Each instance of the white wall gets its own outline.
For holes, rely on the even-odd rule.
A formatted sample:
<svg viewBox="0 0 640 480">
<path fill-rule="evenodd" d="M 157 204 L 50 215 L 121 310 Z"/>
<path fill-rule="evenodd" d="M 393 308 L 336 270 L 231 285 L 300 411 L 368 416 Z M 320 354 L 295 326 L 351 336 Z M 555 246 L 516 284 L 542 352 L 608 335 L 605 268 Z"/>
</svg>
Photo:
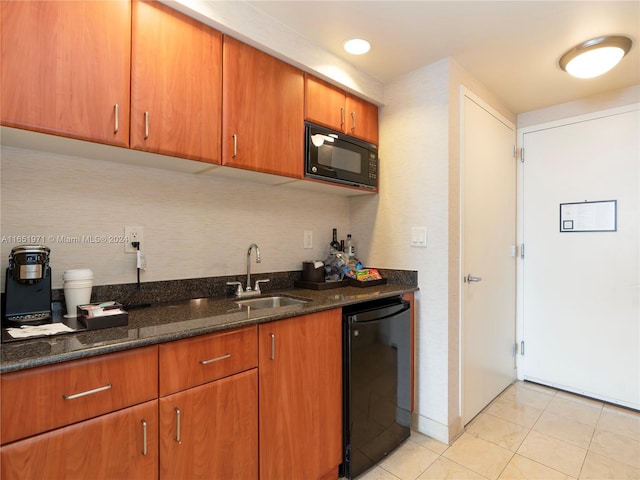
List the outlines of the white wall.
<svg viewBox="0 0 640 480">
<path fill-rule="evenodd" d="M 87 267 L 93 269 L 97 285 L 127 283 L 136 281 L 135 255 L 125 254 L 123 243 L 70 243 L 58 236 L 74 237 L 122 235 L 124 225 L 141 225 L 144 229 L 144 245 L 148 266 L 141 276 L 142 282 L 242 274 L 246 271 L 246 249 L 252 241 L 260 245 L 262 264 L 251 263 L 253 273 L 300 270 L 302 260 L 324 258 L 334 226 L 344 238 L 349 228 L 349 199 L 344 197 L 278 186 L 268 186 L 145 167 L 126 165 L 88 158 L 81 158 L 21 149 L 1 147 L 1 237 L 0 261 L 3 273 L 11 249 L 16 243 L 11 241 L 13 236 L 28 235 L 44 236 L 42 243 L 50 247 L 54 289 L 62 287 L 61 272 L 71 268 Z M 313 230 L 314 249 L 303 249 L 303 230 Z"/>
<path fill-rule="evenodd" d="M 517 122 L 518 128 L 528 127 L 538 125 L 549 122 L 600 111 L 608 109 L 640 102 L 640 85 L 635 85 L 578 100 L 524 113 L 518 115 Z"/>
<path fill-rule="evenodd" d="M 416 409 L 415 428 L 447 443 L 462 431 L 460 406 L 459 293 L 460 276 L 459 221 L 459 89 L 463 84 L 515 123 L 515 116 L 504 109 L 486 89 L 478 83 L 452 59 L 445 59 L 403 76 L 385 85 L 385 103 L 380 116 L 380 165 L 381 177 L 380 194 L 375 198 L 356 198 L 351 200 L 353 233 L 357 237 L 373 239 L 361 252 L 374 265 L 418 270 L 420 292 L 417 296 L 417 350 Z M 427 248 L 410 247 L 411 226 L 426 226 L 428 231 Z"/>
<path fill-rule="evenodd" d="M 416 297 L 417 312 L 416 333 L 416 409 L 419 430 L 442 440 L 448 441 L 448 403 L 447 399 L 448 371 L 448 178 L 449 151 L 448 140 L 449 88 L 448 84 L 449 60 L 443 60 L 397 79 L 384 87 L 386 104 L 380 112 L 380 192 L 377 198 L 352 198 L 352 232 L 357 238 L 371 236 L 371 244 L 357 251 L 372 264 L 384 267 L 409 268 L 417 270 L 420 290 Z M 411 248 L 410 244 L 411 226 L 423 226 L 428 228 L 427 248 Z"/>
</svg>

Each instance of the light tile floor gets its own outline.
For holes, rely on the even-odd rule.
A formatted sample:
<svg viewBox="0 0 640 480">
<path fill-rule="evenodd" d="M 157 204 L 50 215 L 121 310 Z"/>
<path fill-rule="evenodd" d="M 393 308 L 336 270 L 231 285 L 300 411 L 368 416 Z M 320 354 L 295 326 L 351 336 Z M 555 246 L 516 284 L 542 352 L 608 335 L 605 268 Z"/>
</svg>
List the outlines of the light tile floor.
<svg viewBox="0 0 640 480">
<path fill-rule="evenodd" d="M 583 397 L 526 382 L 516 382 L 508 388 L 468 425 L 465 432 L 450 446 L 413 431 L 410 439 L 377 466 L 362 475 L 358 480 L 443 480 L 447 479 L 492 480 L 574 480 L 640 480 L 640 413 Z"/>
</svg>

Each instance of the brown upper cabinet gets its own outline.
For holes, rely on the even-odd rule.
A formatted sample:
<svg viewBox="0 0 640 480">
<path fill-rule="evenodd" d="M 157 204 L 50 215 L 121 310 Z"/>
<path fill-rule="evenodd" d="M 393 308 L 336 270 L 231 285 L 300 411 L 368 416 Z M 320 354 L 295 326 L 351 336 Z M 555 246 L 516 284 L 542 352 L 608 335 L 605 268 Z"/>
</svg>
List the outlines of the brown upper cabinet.
<svg viewBox="0 0 640 480">
<path fill-rule="evenodd" d="M 132 19 L 131 90 L 131 148 L 178 157 L 220 164 L 222 53 L 222 34 L 217 31 L 160 3 L 137 1 L 133 2 Z"/>
<path fill-rule="evenodd" d="M 105 2 L 24 1 L 0 2 L 1 22 L 0 98 L 1 124 L 13 127 L 120 146 L 129 146 L 130 31 L 131 23 L 130 0 L 114 0 Z"/>
<path fill-rule="evenodd" d="M 377 106 L 345 92 L 319 79 L 307 74 L 305 78 L 305 119 L 309 121 L 353 136 L 377 145 L 379 140 L 378 131 L 378 110 Z"/>
<path fill-rule="evenodd" d="M 223 98 L 222 159 L 223 165 L 296 178 L 303 178 L 304 140 L 304 83 L 302 71 L 248 45 L 225 35 L 223 43 Z"/>
</svg>

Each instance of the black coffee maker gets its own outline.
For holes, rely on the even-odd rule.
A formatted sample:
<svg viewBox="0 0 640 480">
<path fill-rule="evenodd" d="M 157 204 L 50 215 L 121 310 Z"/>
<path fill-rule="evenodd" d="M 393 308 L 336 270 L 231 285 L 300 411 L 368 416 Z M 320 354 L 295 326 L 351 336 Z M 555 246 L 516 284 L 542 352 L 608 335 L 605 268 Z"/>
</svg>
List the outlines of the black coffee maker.
<svg viewBox="0 0 640 480">
<path fill-rule="evenodd" d="M 51 316 L 51 270 L 49 264 L 50 249 L 46 246 L 36 245 L 21 245 L 13 248 L 9 257 L 9 263 L 6 271 L 5 296 L 3 318 L 5 326 L 37 325 L 50 322 Z"/>
</svg>

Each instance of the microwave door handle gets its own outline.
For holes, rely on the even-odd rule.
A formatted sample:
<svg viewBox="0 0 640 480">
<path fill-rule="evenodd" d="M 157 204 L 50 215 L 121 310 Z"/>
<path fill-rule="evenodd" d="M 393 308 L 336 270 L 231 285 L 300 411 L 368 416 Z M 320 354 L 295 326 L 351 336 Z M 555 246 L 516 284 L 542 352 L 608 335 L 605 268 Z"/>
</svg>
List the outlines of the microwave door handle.
<svg viewBox="0 0 640 480">
<path fill-rule="evenodd" d="M 336 170 L 330 167 L 323 165 L 317 165 L 318 170 L 322 170 L 324 172 L 330 173 L 333 177 L 337 176 L 336 171 Z"/>
</svg>

